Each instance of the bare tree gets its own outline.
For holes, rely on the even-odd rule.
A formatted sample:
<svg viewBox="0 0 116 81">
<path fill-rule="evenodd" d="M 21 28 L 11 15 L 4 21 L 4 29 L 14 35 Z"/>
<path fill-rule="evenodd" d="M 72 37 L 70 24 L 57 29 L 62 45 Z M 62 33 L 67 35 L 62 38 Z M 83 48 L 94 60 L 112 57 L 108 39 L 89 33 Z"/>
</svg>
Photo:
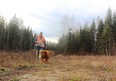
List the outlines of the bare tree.
<svg viewBox="0 0 116 81">
<path fill-rule="evenodd" d="M 75 25 L 74 17 L 73 16 L 65 15 L 64 16 L 61 23 L 61 31 L 62 33 L 61 34 L 65 35 L 65 43 L 64 41 L 65 48 L 64 52 L 66 55 L 67 48 L 66 50 L 67 46 L 67 40 L 68 40 L 66 36 L 70 29 L 72 29 L 72 31 L 74 31 L 76 26 Z"/>
</svg>

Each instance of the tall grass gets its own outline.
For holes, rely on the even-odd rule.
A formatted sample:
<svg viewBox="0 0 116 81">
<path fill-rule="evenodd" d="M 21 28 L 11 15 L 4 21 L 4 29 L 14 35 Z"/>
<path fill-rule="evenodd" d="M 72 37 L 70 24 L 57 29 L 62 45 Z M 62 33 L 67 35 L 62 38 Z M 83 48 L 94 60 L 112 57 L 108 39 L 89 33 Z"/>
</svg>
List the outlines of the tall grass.
<svg viewBox="0 0 116 81">
<path fill-rule="evenodd" d="M 35 69 L 32 67 L 38 66 L 38 61 L 35 60 L 35 54 L 34 53 L 36 52 L 32 51 L 28 51 L 30 52 L 0 52 L 0 81 L 8 81 L 8 80 L 13 78 L 15 76 L 29 72 L 33 69 Z"/>
<path fill-rule="evenodd" d="M 24 53 L 20 52 L 1 52 L 0 55 L 0 67 L 6 67 L 10 68 L 15 67 L 19 65 L 28 64 L 34 64 L 35 62 L 35 56 L 34 52 L 22 52 Z"/>
<path fill-rule="evenodd" d="M 116 81 L 116 56 L 82 56 L 68 56 L 58 55 L 50 58 L 47 65 L 45 64 L 41 66 L 39 65 L 41 65 L 38 60 L 35 60 L 35 51 L 30 51 L 26 52 L 0 52 L 0 80 L 2 80 L 6 77 L 5 76 L 7 77 L 6 81 L 8 81 L 9 78 L 8 75 L 15 75 L 10 77 L 12 81 L 13 76 L 14 77 L 18 74 L 19 76 L 20 72 L 19 71 L 23 72 L 28 68 L 32 68 L 31 70 L 27 70 L 27 72 L 29 72 L 35 68 L 35 67 L 39 68 L 38 67 L 42 69 L 39 69 L 39 75 L 44 75 L 45 72 L 45 76 L 48 71 L 49 72 L 49 76 L 53 76 L 53 74 L 59 78 L 58 80 L 61 81 L 85 81 L 83 80 L 90 81 L 95 81 L 93 80 L 100 81 Z M 8 73 L 11 72 L 12 70 L 12 73 Z M 2 77 L 4 78 L 1 78 Z"/>
</svg>

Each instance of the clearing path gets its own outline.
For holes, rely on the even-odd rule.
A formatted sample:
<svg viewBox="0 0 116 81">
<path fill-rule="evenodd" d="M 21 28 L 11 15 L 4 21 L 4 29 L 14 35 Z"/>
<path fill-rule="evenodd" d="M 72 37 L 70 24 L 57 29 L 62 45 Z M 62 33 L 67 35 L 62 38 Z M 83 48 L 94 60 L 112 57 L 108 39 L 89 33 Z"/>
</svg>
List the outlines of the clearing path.
<svg viewBox="0 0 116 81">
<path fill-rule="evenodd" d="M 60 55 L 50 58 L 49 62 L 45 64 L 40 64 L 39 62 L 37 67 L 34 67 L 37 69 L 36 72 L 34 72 L 20 76 L 20 81 L 116 81 L 116 61 L 115 57 L 109 57 L 101 56 L 103 57 L 97 56 L 65 56 Z"/>
</svg>

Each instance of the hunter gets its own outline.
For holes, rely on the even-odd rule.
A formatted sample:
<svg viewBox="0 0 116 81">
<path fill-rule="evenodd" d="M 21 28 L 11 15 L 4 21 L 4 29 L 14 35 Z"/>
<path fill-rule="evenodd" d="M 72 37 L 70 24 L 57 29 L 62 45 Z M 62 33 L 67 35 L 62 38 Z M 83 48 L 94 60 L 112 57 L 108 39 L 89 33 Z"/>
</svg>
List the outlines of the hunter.
<svg viewBox="0 0 116 81">
<path fill-rule="evenodd" d="M 45 47 L 46 49 L 46 42 L 42 32 L 40 32 L 39 36 L 36 37 L 34 41 L 35 45 L 36 53 L 35 58 L 36 56 L 36 60 L 39 60 L 37 59 L 41 60 L 42 58 L 41 52 Z"/>
</svg>

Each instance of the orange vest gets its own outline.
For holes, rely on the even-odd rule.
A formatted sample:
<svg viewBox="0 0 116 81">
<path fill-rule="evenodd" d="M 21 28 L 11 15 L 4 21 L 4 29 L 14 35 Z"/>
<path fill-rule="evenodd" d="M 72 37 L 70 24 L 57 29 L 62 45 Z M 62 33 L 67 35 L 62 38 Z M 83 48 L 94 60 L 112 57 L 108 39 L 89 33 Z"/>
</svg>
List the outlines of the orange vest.
<svg viewBox="0 0 116 81">
<path fill-rule="evenodd" d="M 42 42 L 45 42 L 45 37 L 44 39 L 43 35 L 41 40 L 39 35 L 37 38 L 37 42 L 38 41 L 42 40 Z"/>
</svg>

